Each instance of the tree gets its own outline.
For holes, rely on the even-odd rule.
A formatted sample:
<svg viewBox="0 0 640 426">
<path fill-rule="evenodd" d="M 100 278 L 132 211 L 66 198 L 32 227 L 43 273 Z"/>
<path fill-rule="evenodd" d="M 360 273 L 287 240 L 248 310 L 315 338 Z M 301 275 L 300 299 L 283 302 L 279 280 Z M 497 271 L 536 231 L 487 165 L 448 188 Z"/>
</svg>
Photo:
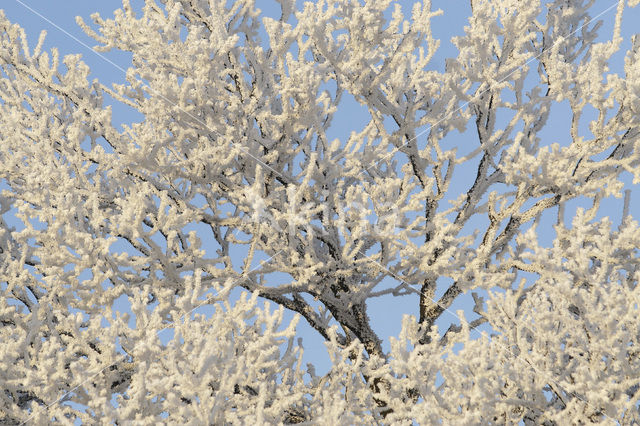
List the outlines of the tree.
<svg viewBox="0 0 640 426">
<path fill-rule="evenodd" d="M 469 26 L 454 41 L 460 53 L 440 71 L 430 64 L 439 43 L 431 34 L 431 2 L 416 3 L 407 21 L 391 0 L 307 2 L 298 10 L 293 0 L 280 0 L 281 19 L 263 18 L 254 1 L 147 0 L 138 12 L 126 0 L 111 20 L 93 15 L 94 27 L 77 20 L 104 52 L 115 49 L 133 53 L 125 84 L 109 87 L 88 79 L 89 69 L 77 55 L 64 56 L 42 50 L 44 34 L 32 49 L 23 30 L 0 14 L 1 106 L 0 349 L 0 418 L 3 424 L 86 421 L 195 424 L 250 423 L 491 423 L 558 424 L 596 422 L 630 424 L 640 421 L 639 228 L 631 213 L 627 180 L 640 181 L 640 39 L 634 37 L 625 58 L 624 76 L 609 71 L 609 62 L 624 43 L 620 30 L 624 10 L 639 1 L 618 2 L 612 38 L 596 43 L 600 23 L 591 17 L 594 0 L 554 0 L 546 4 L 509 0 L 473 0 Z M 386 352 L 370 321 L 367 302 L 376 297 L 403 297 L 418 302 L 419 317 L 406 315 L 401 332 Z M 325 339 L 333 367 L 324 375 L 302 364 L 303 345 L 296 343 L 296 321 L 305 321 Z M 372 119 L 347 137 L 329 140 L 331 121 L 346 92 L 367 109 Z M 542 138 L 553 105 L 570 108 L 569 141 Z M 110 99 L 142 114 L 143 120 L 119 128 L 112 124 Z M 460 297 L 472 294 L 476 304 L 443 329 L 436 324 Z M 604 202 L 624 207 L 619 225 L 600 214 Z M 456 147 L 447 137 L 471 129 L 477 136 Z M 462 193 L 452 182 L 474 170 Z M 116 313 L 115 303 L 124 299 L 130 304 L 130 313 Z M 193 312 L 206 304 L 215 308 L 209 317 Z M 575 200 L 592 202 L 589 210 L 570 207 Z M 272 285 L 275 273 L 289 277 L 290 283 Z M 299 314 L 293 322 L 284 321 L 284 309 Z M 167 329 L 174 334 L 164 341 L 158 334 Z M 246 292 L 237 300 L 231 295 L 239 287 Z M 275 311 L 259 297 L 279 306 Z"/>
</svg>

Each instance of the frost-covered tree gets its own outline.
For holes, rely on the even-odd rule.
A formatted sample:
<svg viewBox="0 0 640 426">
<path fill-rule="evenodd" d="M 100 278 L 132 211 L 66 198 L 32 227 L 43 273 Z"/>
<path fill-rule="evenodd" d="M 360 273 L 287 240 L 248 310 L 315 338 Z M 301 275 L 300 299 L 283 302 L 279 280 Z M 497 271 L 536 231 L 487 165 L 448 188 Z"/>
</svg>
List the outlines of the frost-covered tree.
<svg viewBox="0 0 640 426">
<path fill-rule="evenodd" d="M 43 51 L 44 35 L 30 47 L 23 30 L 0 14 L 0 423 L 59 423 L 174 424 L 308 423 L 581 424 L 591 422 L 630 424 L 640 422 L 639 227 L 630 210 L 629 183 L 640 183 L 640 38 L 622 39 L 623 12 L 639 0 L 613 4 L 613 34 L 600 34 L 592 0 L 472 0 L 470 22 L 453 42 L 460 52 L 440 69 L 431 62 L 439 44 L 429 26 L 438 14 L 426 0 L 405 16 L 392 0 L 326 0 L 296 5 L 294 0 L 280 0 L 281 18 L 263 17 L 255 0 L 147 0 L 136 10 L 125 0 L 112 19 L 92 15 L 93 24 L 77 21 L 98 43 L 97 51 L 131 51 L 132 59 L 123 84 L 109 87 L 88 79 L 89 69 L 78 57 Z M 386 351 L 372 324 L 366 302 L 378 297 L 402 297 L 417 306 Z M 302 361 L 303 347 L 296 338 L 296 321 L 306 321 L 326 343 L 332 367 L 321 375 Z M 353 122 L 351 135 L 330 138 L 332 119 L 346 93 L 368 110 L 370 122 Z M 570 110 L 565 136 L 550 139 L 544 129 L 555 106 Z M 121 126 L 112 123 L 110 101 L 137 112 L 144 119 Z M 472 295 L 476 306 L 451 317 L 452 302 Z M 617 223 L 602 214 L 605 203 L 623 211 Z M 609 63 L 615 55 L 625 55 L 622 73 L 611 72 Z M 292 323 L 285 319 L 286 310 L 299 314 Z M 589 208 L 575 209 L 575 203 L 589 201 Z M 116 308 L 125 300 L 128 313 Z M 211 314 L 195 313 L 207 305 Z"/>
</svg>

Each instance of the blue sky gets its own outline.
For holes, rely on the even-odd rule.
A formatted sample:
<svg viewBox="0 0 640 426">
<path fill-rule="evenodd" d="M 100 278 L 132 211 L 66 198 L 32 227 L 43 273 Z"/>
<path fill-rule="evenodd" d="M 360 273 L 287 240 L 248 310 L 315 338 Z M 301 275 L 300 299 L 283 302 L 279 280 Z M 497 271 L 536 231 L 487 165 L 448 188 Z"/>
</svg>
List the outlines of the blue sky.
<svg viewBox="0 0 640 426">
<path fill-rule="evenodd" d="M 92 71 L 92 76 L 106 84 L 124 81 L 124 71 L 129 65 L 130 53 L 112 52 L 105 55 L 97 54 L 89 48 L 97 43 L 82 32 L 75 21 L 75 16 L 80 15 L 89 24 L 91 13 L 98 11 L 105 18 L 112 16 L 113 10 L 122 7 L 121 1 L 115 0 L 88 1 L 84 0 L 53 1 L 49 0 L 4 0 L 1 7 L 11 22 L 20 24 L 27 32 L 30 46 L 34 46 L 42 29 L 48 31 L 45 49 L 57 47 L 62 54 L 80 53 Z M 445 58 L 456 56 L 456 50 L 450 42 L 452 36 L 461 34 L 470 10 L 468 1 L 445 0 L 433 0 L 433 9 L 442 8 L 445 16 L 436 17 L 432 22 L 434 37 L 441 39 L 441 46 L 432 65 L 443 71 Z M 397 334 L 400 328 L 400 320 L 403 314 L 417 314 L 417 297 L 407 296 L 398 298 L 386 297 L 369 302 L 369 310 L 374 327 L 382 338 Z M 334 119 L 331 131 L 336 137 L 346 138 L 352 130 L 357 130 L 370 119 L 365 109 L 347 97 Z M 568 104 L 559 104 L 553 112 L 550 121 L 540 135 L 543 139 L 542 145 L 549 145 L 554 142 L 566 145 L 569 141 L 568 121 L 569 115 Z M 305 337 L 306 359 L 319 366 L 319 371 L 323 371 L 328 365 L 321 342 L 314 331 L 301 322 L 299 327 L 301 335 Z M 640 22 L 640 7 L 626 11 L 623 21 L 623 34 L 626 39 L 622 49 L 614 58 L 611 71 L 621 72 L 624 56 L 629 44 L 628 37 L 634 32 L 633 23 Z M 605 200 L 601 215 L 609 215 L 615 224 L 619 222 L 622 205 L 622 200 Z M 115 123 L 126 123 L 142 118 L 133 116 L 128 109 L 115 106 L 113 115 Z M 467 174 L 461 172 L 454 184 L 463 193 L 475 177 L 475 169 L 469 168 Z M 279 17 L 279 6 L 272 0 L 257 0 L 257 4 L 268 16 Z M 600 32 L 602 38 L 610 38 L 615 7 L 601 17 L 606 22 Z M 458 309 L 470 310 L 470 296 L 458 300 L 450 309 L 453 313 Z M 598 1 L 592 16 L 618 2 L 613 0 Z M 453 143 L 462 144 L 467 137 L 476 137 L 474 132 L 452 135 Z M 632 200 L 631 213 L 640 212 L 640 201 L 636 195 Z M 411 0 L 399 1 L 406 15 L 410 15 Z M 589 204 L 578 200 L 569 206 L 568 211 L 582 205 L 588 208 Z M 586 137 L 588 131 L 585 122 L 582 127 Z M 140 0 L 131 2 L 135 7 L 141 4 Z M 454 318 L 446 317 L 447 324 Z M 551 222 L 547 222 L 544 226 L 550 226 Z"/>
</svg>

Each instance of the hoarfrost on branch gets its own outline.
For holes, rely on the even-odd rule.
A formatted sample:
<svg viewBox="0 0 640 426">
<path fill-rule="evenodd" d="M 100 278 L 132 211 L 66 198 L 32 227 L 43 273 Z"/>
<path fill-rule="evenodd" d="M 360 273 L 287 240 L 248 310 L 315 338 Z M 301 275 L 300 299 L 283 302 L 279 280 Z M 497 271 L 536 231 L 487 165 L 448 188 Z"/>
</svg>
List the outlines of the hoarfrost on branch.
<svg viewBox="0 0 640 426">
<path fill-rule="evenodd" d="M 335 0 L 303 3 L 279 0 L 282 17 L 264 17 L 255 1 L 147 0 L 139 11 L 126 1 L 110 20 L 94 14 L 91 25 L 77 21 L 103 52 L 118 50 L 133 53 L 125 82 L 110 87 L 88 79 L 90 71 L 78 56 L 43 50 L 44 34 L 33 48 L 22 29 L 0 13 L 0 342 L 0 422 L 57 422 L 215 423 L 353 423 L 558 424 L 596 422 L 639 423 L 639 227 L 630 208 L 628 178 L 640 183 L 640 38 L 633 36 L 620 73 L 610 71 L 610 60 L 625 44 L 621 30 L 624 11 L 638 1 L 615 3 L 613 33 L 603 35 L 592 0 L 519 1 L 515 0 L 472 0 L 468 25 L 453 41 L 459 52 L 441 71 L 431 63 L 439 46 L 430 24 L 440 13 L 427 1 L 415 4 L 407 16 L 393 0 Z M 386 352 L 371 322 L 367 301 L 377 297 L 405 297 L 420 315 L 404 317 L 401 333 Z M 305 321 L 325 340 L 332 364 L 326 375 L 302 363 L 303 346 L 296 339 L 296 321 Z M 368 111 L 370 122 L 354 123 L 348 137 L 330 138 L 332 121 L 345 94 Z M 553 105 L 568 105 L 567 140 L 542 137 Z M 136 111 L 144 118 L 121 127 L 112 124 L 110 101 Z M 453 302 L 472 293 L 474 310 L 450 316 Z M 619 224 L 600 214 L 605 202 L 624 211 Z M 577 200 L 590 200 L 589 209 L 568 209 Z M 126 314 L 113 307 L 122 298 L 131 306 Z M 213 308 L 210 316 L 193 313 L 203 304 Z M 285 309 L 299 314 L 293 322 L 285 321 Z M 290 281 L 273 285 L 274 272 Z M 492 333 L 474 334 L 480 324 Z M 459 191 L 459 177 L 470 177 Z M 452 325 L 437 328 L 438 319 Z"/>
</svg>

